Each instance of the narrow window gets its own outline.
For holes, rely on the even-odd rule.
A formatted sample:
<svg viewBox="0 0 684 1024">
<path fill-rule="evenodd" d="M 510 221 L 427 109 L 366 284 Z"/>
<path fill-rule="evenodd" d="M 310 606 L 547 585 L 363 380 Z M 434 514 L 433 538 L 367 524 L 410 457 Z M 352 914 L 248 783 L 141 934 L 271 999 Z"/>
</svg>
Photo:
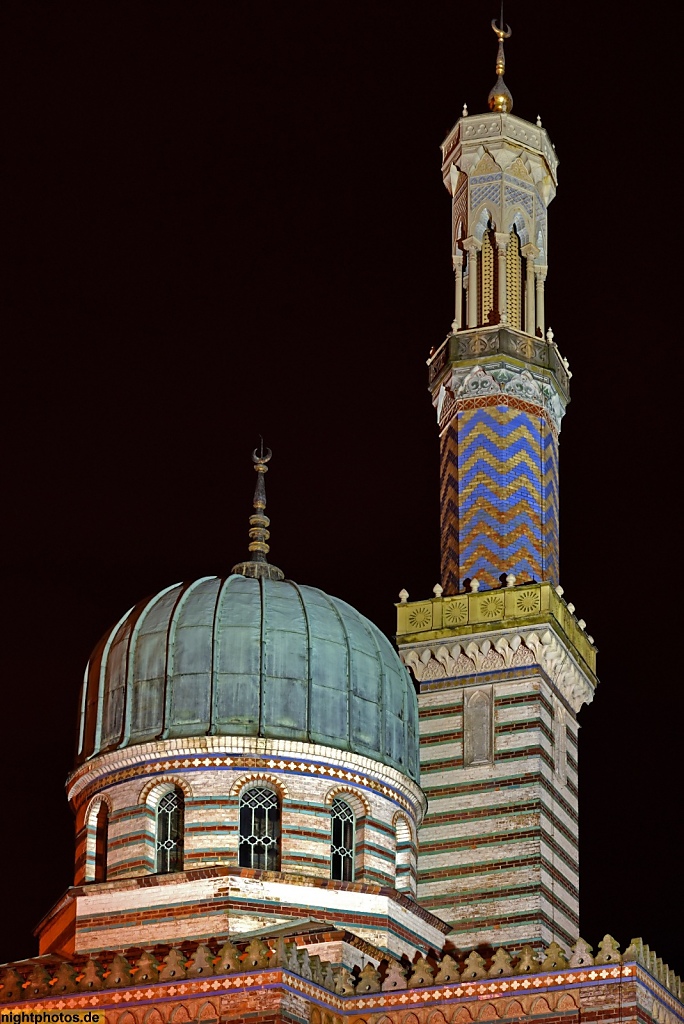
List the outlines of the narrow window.
<svg viewBox="0 0 684 1024">
<path fill-rule="evenodd" d="M 94 881 L 99 882 L 106 881 L 107 873 L 108 831 L 108 815 L 109 811 L 108 806 L 105 802 L 102 802 L 98 809 L 95 826 L 95 852 Z"/>
<path fill-rule="evenodd" d="M 567 737 L 566 716 L 564 708 L 558 703 L 555 708 L 554 725 L 554 736 L 555 772 L 558 777 L 560 782 L 564 785 L 567 780 Z"/>
<path fill-rule="evenodd" d="M 354 871 L 354 839 L 355 827 L 354 813 L 350 806 L 343 800 L 336 797 L 332 802 L 331 817 L 331 878 L 336 880 L 353 881 Z"/>
<path fill-rule="evenodd" d="M 520 248 L 520 239 L 515 226 L 513 226 L 510 233 L 506 253 L 507 289 L 506 293 L 507 299 L 507 306 L 508 324 L 515 329 L 521 329 L 522 323 L 522 293 L 524 277 L 522 270 L 522 258 Z"/>
<path fill-rule="evenodd" d="M 183 795 L 177 788 L 162 797 L 157 808 L 156 873 L 167 873 L 183 870 L 184 799 Z"/>
<path fill-rule="evenodd" d="M 492 240 L 493 233 L 490 222 L 482 237 L 482 245 L 479 264 L 480 270 L 480 287 L 479 291 L 480 301 L 480 323 L 485 325 L 491 322 L 491 316 L 495 307 L 495 298 L 497 285 L 496 278 L 496 269 L 495 250 Z"/>
<path fill-rule="evenodd" d="M 280 811 L 278 797 L 273 791 L 263 788 L 252 788 L 243 792 L 240 799 L 239 866 L 278 871 L 280 867 L 279 842 L 280 838 Z"/>
<path fill-rule="evenodd" d="M 410 828 L 404 816 L 397 818 L 395 838 L 396 842 L 395 859 L 395 888 L 399 891 L 409 892 L 415 895 L 415 851 L 412 841 Z"/>
<path fill-rule="evenodd" d="M 483 690 L 477 690 L 471 693 L 466 692 L 464 696 L 464 765 L 488 764 L 493 760 L 492 709 L 491 691 Z"/>
</svg>

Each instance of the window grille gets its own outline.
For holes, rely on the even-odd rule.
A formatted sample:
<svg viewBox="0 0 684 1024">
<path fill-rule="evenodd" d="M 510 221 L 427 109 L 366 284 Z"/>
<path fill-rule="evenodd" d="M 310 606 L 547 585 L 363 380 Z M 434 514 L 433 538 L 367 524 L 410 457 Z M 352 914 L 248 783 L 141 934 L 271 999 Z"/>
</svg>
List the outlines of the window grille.
<svg viewBox="0 0 684 1024">
<path fill-rule="evenodd" d="M 157 808 L 156 871 L 160 874 L 183 870 L 183 847 L 184 799 L 182 793 L 176 789 L 162 797 Z"/>
<path fill-rule="evenodd" d="M 239 866 L 245 867 L 278 871 L 280 867 L 279 841 L 280 837 L 280 811 L 278 797 L 273 791 L 263 788 L 252 788 L 243 792 L 240 799 L 240 821 Z"/>
<path fill-rule="evenodd" d="M 332 821 L 331 854 L 331 879 L 353 881 L 354 869 L 354 813 L 350 806 L 342 799 L 336 798 L 332 801 L 331 817 Z"/>
</svg>

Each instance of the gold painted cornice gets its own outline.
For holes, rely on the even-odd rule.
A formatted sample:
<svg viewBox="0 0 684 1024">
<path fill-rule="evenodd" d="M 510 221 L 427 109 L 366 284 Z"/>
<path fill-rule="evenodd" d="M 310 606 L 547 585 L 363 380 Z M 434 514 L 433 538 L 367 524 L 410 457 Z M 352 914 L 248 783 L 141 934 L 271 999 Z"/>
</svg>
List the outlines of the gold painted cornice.
<svg viewBox="0 0 684 1024">
<path fill-rule="evenodd" d="M 502 629 L 527 629 L 550 623 L 563 636 L 585 669 L 593 685 L 597 685 L 596 672 L 597 649 L 590 641 L 575 616 L 549 582 L 543 582 L 446 597 L 436 597 L 422 601 L 397 603 L 397 643 L 401 645 L 442 640 Z"/>
</svg>

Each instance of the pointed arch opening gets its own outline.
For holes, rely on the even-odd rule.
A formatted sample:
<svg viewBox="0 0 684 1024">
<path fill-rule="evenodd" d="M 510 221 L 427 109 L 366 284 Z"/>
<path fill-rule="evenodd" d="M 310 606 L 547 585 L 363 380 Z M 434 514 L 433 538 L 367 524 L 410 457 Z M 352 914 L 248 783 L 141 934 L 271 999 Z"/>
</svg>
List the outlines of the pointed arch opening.
<svg viewBox="0 0 684 1024">
<path fill-rule="evenodd" d="M 495 226 L 491 213 L 486 206 L 480 210 L 474 232 L 474 237 L 479 241 L 481 246 L 477 266 L 476 282 L 469 280 L 469 287 L 475 284 L 477 291 L 477 301 L 476 306 L 478 323 L 483 325 L 499 322 L 496 313 L 496 297 L 498 292 Z"/>
<path fill-rule="evenodd" d="M 394 817 L 393 822 L 395 829 L 395 888 L 399 891 L 408 892 L 415 897 L 417 882 L 417 868 L 415 836 L 407 818 L 403 813 L 397 813 Z"/>
<path fill-rule="evenodd" d="M 524 284 L 523 261 L 521 250 L 521 239 L 515 222 L 510 229 L 506 251 L 506 300 L 508 325 L 518 330 L 522 329 L 523 291 Z"/>
</svg>

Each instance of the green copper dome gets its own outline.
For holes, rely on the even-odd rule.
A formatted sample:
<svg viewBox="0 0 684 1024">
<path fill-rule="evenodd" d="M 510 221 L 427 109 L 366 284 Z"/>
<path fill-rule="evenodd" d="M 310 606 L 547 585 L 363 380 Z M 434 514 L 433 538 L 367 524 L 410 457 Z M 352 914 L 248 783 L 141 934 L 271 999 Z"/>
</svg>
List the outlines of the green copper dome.
<svg viewBox="0 0 684 1024">
<path fill-rule="evenodd" d="M 225 579 L 213 577 L 171 587 L 133 608 L 98 644 L 86 671 L 81 708 L 78 763 L 107 751 L 160 739 L 208 735 L 269 737 L 316 743 L 362 754 L 395 768 L 417 781 L 419 776 L 417 702 L 411 679 L 388 640 L 371 622 L 346 603 L 319 590 L 288 581 L 232 575 Z"/>
</svg>

